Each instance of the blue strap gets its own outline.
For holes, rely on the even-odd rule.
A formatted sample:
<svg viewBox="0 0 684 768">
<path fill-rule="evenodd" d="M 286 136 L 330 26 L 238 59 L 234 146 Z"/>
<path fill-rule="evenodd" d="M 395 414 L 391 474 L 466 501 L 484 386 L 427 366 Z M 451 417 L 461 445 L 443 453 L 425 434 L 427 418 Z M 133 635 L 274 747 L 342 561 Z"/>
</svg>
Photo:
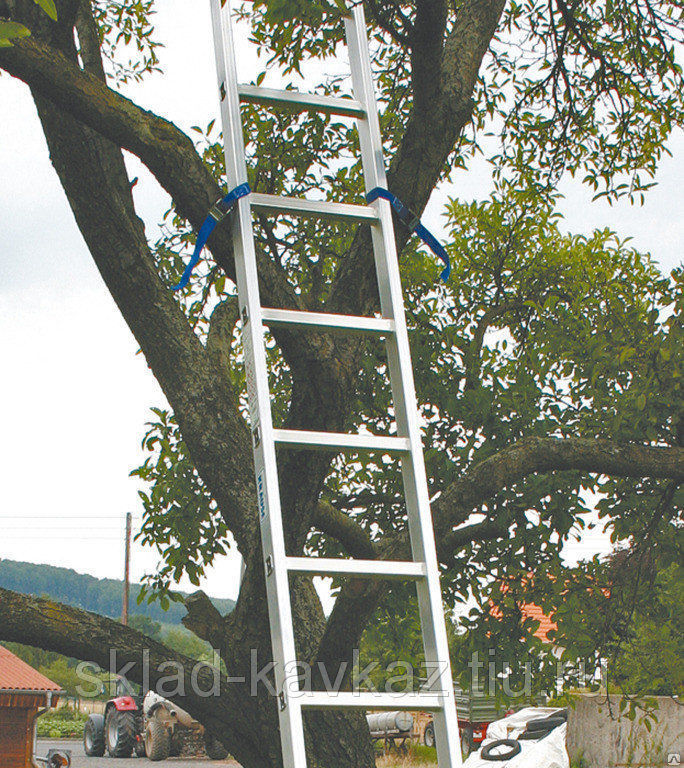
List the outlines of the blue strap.
<svg viewBox="0 0 684 768">
<path fill-rule="evenodd" d="M 400 219 L 410 231 L 414 233 L 445 263 L 445 267 L 440 276 L 444 282 L 448 279 L 451 269 L 449 256 L 446 250 L 425 226 L 420 222 L 420 218 L 406 206 L 394 195 L 386 189 L 380 187 L 376 187 L 366 194 L 367 201 L 371 203 L 379 198 L 388 200 Z"/>
<path fill-rule="evenodd" d="M 172 290 L 177 291 L 185 288 L 188 284 L 192 271 L 199 261 L 201 253 L 205 246 L 210 236 L 219 222 L 227 215 L 237 200 L 251 193 L 250 185 L 245 183 L 238 186 L 213 206 L 198 232 L 194 252 L 177 285 L 173 286 Z"/>
</svg>

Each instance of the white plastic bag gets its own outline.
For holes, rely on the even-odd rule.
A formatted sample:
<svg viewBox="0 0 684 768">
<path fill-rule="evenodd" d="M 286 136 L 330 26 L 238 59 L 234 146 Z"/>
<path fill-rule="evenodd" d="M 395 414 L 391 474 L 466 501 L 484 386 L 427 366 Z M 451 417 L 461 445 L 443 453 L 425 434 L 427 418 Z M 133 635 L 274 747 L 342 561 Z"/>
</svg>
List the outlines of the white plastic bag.
<svg viewBox="0 0 684 768">
<path fill-rule="evenodd" d="M 501 761 L 486 760 L 481 757 L 482 750 L 473 753 L 463 764 L 463 768 L 569 768 L 569 760 L 565 742 L 567 726 L 564 722 L 539 741 L 523 740 L 519 742 L 521 750 L 515 757 Z M 483 741 L 482 748 L 495 741 L 507 738 L 514 739 L 525 730 L 528 721 L 550 716 L 559 710 L 555 708 L 538 708 L 530 707 L 490 724 L 487 731 L 487 738 Z M 508 748 L 502 747 L 501 752 L 505 754 Z"/>
</svg>

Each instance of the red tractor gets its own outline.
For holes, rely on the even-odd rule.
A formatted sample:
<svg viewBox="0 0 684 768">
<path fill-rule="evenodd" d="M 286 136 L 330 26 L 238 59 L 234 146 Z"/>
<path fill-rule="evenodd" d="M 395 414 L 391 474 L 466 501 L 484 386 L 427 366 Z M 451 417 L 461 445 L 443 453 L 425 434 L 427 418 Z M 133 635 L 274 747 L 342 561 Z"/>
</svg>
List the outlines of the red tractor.
<svg viewBox="0 0 684 768">
<path fill-rule="evenodd" d="M 106 753 L 111 757 L 129 758 L 133 753 L 140 757 L 145 757 L 143 710 L 143 696 L 133 694 L 133 688 L 123 677 L 117 681 L 115 697 L 107 702 L 104 715 L 91 713 L 86 723 L 84 733 L 84 748 L 87 756 L 101 757 Z"/>
<path fill-rule="evenodd" d="M 106 753 L 111 757 L 130 757 L 134 753 L 139 757 L 148 757 L 153 762 L 180 755 L 188 737 L 203 740 L 206 753 L 212 759 L 226 759 L 228 752 L 219 741 L 204 731 L 203 726 L 178 706 L 149 690 L 145 696 L 139 695 L 125 679 L 118 679 L 116 697 L 107 702 L 104 715 L 94 714 L 89 716 L 84 731 L 84 748 L 87 756 L 101 757 Z"/>
</svg>

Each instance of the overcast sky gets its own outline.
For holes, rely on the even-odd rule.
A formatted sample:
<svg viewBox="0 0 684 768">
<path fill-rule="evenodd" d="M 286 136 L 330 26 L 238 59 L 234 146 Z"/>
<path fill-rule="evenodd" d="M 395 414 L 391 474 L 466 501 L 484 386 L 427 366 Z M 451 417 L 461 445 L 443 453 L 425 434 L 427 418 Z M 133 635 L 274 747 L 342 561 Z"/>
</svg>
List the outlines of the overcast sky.
<svg viewBox="0 0 684 768">
<path fill-rule="evenodd" d="M 0 557 L 69 567 L 98 576 L 120 577 L 123 567 L 123 517 L 128 510 L 140 517 L 137 482 L 127 475 L 141 457 L 140 440 L 150 406 L 163 404 L 163 397 L 88 254 L 49 160 L 45 143 L 27 87 L 3 74 L 0 79 L 0 333 L 3 355 L 0 395 L 4 408 L 0 446 Z M 128 91 L 139 103 L 166 116 L 185 129 L 218 116 L 208 3 L 194 4 L 191 15 L 182 0 L 166 0 L 156 22 L 165 47 L 160 58 L 165 72 Z M 589 232 L 596 227 L 610 226 L 669 269 L 681 262 L 681 184 L 684 141 L 680 132 L 669 144 L 674 156 L 663 161 L 654 189 L 643 206 L 591 204 L 591 194 L 575 183 L 565 186 L 565 227 L 572 232 Z M 485 198 L 490 188 L 489 168 L 483 161 L 454 176 L 454 184 L 433 196 L 425 219 L 438 229 L 445 194 Z M 141 177 L 136 189 L 137 207 L 152 233 L 169 201 L 145 171 L 132 161 L 133 173 Z M 202 587 L 215 596 L 236 597 L 239 566 L 237 558 L 226 558 L 209 575 Z M 133 579 L 155 567 L 156 555 L 134 546 Z M 593 536 L 571 550 L 574 557 L 607 548 L 605 538 Z M 253 77 L 253 56 L 246 49 L 240 59 L 246 78 Z"/>
</svg>

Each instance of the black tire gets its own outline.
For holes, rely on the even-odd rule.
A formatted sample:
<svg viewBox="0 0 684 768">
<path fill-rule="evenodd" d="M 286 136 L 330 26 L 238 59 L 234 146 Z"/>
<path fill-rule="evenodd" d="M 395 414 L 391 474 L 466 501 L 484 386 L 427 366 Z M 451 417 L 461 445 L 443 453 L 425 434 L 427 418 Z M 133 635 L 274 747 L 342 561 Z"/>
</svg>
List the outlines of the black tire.
<svg viewBox="0 0 684 768">
<path fill-rule="evenodd" d="M 105 750 L 105 731 L 104 716 L 97 714 L 90 714 L 85 724 L 83 741 L 85 754 L 90 757 L 100 757 L 104 756 Z"/>
<path fill-rule="evenodd" d="M 516 738 L 520 741 L 540 741 L 550 734 L 553 729 L 551 730 L 542 730 L 530 732 L 526 731 Z"/>
<path fill-rule="evenodd" d="M 168 729 L 156 720 L 150 720 L 146 726 L 145 735 L 145 746 L 148 759 L 152 761 L 158 761 L 167 759 L 170 755 L 171 749 L 171 736 Z"/>
<path fill-rule="evenodd" d="M 472 734 L 472 730 L 466 728 L 461 731 L 461 746 L 462 756 L 464 760 L 472 753 L 474 747 L 474 743 Z"/>
<path fill-rule="evenodd" d="M 205 738 L 205 750 L 209 758 L 213 760 L 225 760 L 228 756 L 228 751 L 220 741 L 214 737 L 206 735 Z"/>
<path fill-rule="evenodd" d="M 483 747 L 481 751 L 481 758 L 484 760 L 502 762 L 510 759 L 521 753 L 521 745 L 516 739 L 499 739 Z M 509 751 L 502 754 L 492 754 L 492 750 L 505 746 L 509 747 Z"/>
<path fill-rule="evenodd" d="M 135 725 L 136 713 L 132 711 L 120 711 L 112 708 L 106 713 L 104 733 L 107 750 L 110 757 L 123 758 L 131 758 L 136 741 L 136 730 Z"/>
<path fill-rule="evenodd" d="M 430 722 L 426 727 L 423 736 L 423 742 L 425 746 L 431 747 L 435 747 L 435 741 L 434 724 Z"/>
<path fill-rule="evenodd" d="M 566 722 L 566 717 L 558 716 L 548 716 L 550 717 L 532 720 L 527 723 L 526 728 L 527 733 L 541 732 L 542 731 L 548 732 L 561 725 Z"/>
</svg>

